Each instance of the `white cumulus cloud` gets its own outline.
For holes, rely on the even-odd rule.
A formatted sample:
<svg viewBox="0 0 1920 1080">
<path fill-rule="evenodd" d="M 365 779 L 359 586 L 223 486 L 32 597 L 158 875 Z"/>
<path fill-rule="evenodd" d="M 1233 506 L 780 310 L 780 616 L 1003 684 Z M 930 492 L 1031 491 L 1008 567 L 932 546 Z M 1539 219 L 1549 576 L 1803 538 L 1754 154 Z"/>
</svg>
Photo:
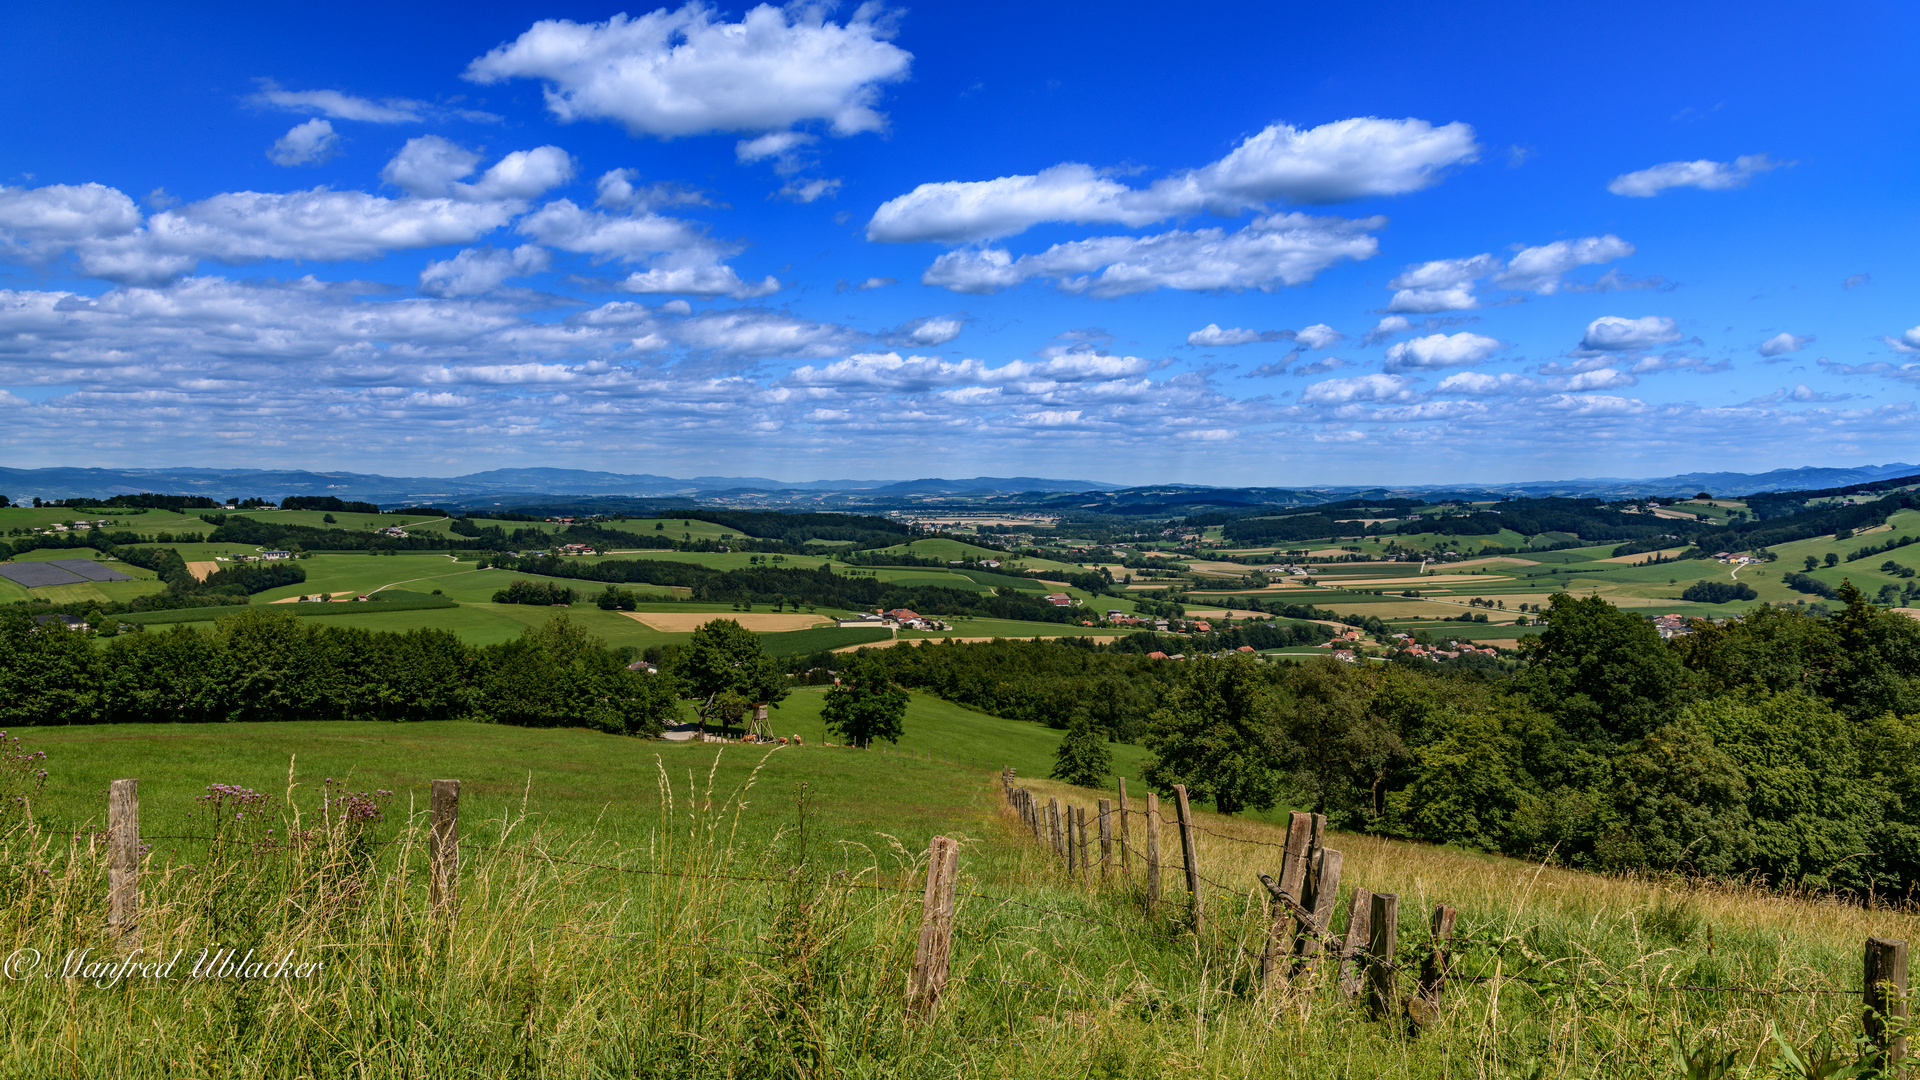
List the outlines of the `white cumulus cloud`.
<svg viewBox="0 0 1920 1080">
<path fill-rule="evenodd" d="M 1602 264 L 1631 256 L 1636 252 L 1634 245 L 1612 234 L 1561 241 L 1522 249 L 1509 260 L 1504 271 L 1494 279 L 1496 284 L 1513 289 L 1551 295 L 1560 288 L 1562 275 L 1581 266 Z"/>
<path fill-rule="evenodd" d="M 324 164 L 338 153 L 340 141 L 331 124 L 325 119 L 312 119 L 292 128 L 272 145 L 268 152 L 269 159 L 282 166 L 312 165 Z"/>
<path fill-rule="evenodd" d="M 1326 324 L 1321 323 L 1308 326 L 1297 332 L 1295 339 L 1299 344 L 1311 349 L 1325 349 L 1344 339 L 1346 335 Z"/>
<path fill-rule="evenodd" d="M 1890 335 L 1884 336 L 1880 339 L 1896 352 L 1905 354 L 1920 353 L 1920 325 L 1903 332 L 1897 337 Z"/>
<path fill-rule="evenodd" d="M 459 182 L 476 170 L 481 155 L 437 136 L 411 138 L 381 172 L 382 180 L 418 198 L 447 197 L 476 201 L 531 199 L 572 179 L 575 169 L 572 157 L 555 145 L 509 153 L 472 184 Z"/>
<path fill-rule="evenodd" d="M 1412 389 L 1414 380 L 1401 376 L 1388 374 L 1371 374 L 1359 376 L 1331 379 L 1309 385 L 1301 396 L 1301 403 L 1308 405 L 1344 405 L 1368 402 L 1379 403 L 1401 403 L 1417 401 L 1421 396 Z"/>
<path fill-rule="evenodd" d="M 462 250 L 450 259 L 430 262 L 420 273 L 420 290 L 427 295 L 449 297 L 481 295 L 492 291 L 509 278 L 539 273 L 549 269 L 551 260 L 548 251 L 536 245 L 522 245 L 512 250 L 498 250 L 490 248 L 473 248 Z"/>
<path fill-rule="evenodd" d="M 1765 154 L 1739 156 L 1732 164 L 1707 160 L 1679 161 L 1666 163 L 1618 176 L 1608 184 L 1607 190 L 1616 195 L 1645 198 L 1655 196 L 1665 190 L 1678 187 L 1692 187 L 1713 191 L 1734 189 L 1745 186 L 1754 175 L 1779 167 L 1782 163 L 1772 160 Z"/>
<path fill-rule="evenodd" d="M 1803 349 L 1815 339 L 1811 336 L 1799 336 L 1786 331 L 1766 340 L 1758 346 L 1758 351 L 1762 357 L 1773 358 L 1783 356 Z"/>
<path fill-rule="evenodd" d="M 1391 372 L 1406 370 L 1428 370 L 1470 366 L 1479 363 L 1504 346 L 1497 339 L 1469 332 L 1461 332 L 1450 335 L 1440 334 L 1427 335 L 1394 345 L 1387 351 L 1384 370 Z"/>
<path fill-rule="evenodd" d="M 882 84 L 906 78 L 912 55 L 891 42 L 892 29 L 877 5 L 862 5 L 844 25 L 825 19 L 826 5 L 756 6 L 735 23 L 726 22 L 707 4 L 690 3 L 677 10 L 661 9 L 636 18 L 621 14 L 604 22 L 583 24 L 564 19 L 540 20 L 516 39 L 471 62 L 463 77 L 486 85 L 516 78 L 542 79 L 547 108 L 560 120 L 605 119 L 622 123 L 631 134 L 670 137 L 717 131 L 774 131 L 807 121 L 826 121 L 837 135 L 883 130 L 886 118 L 875 109 Z"/>
<path fill-rule="evenodd" d="M 1339 260 L 1371 258 L 1379 245 L 1369 231 L 1385 225 L 1384 218 L 1346 219 L 1289 213 L 1265 216 L 1232 233 L 1220 228 L 1172 231 L 1144 237 L 1110 236 L 1059 244 L 1042 253 L 1015 258 L 1004 249 L 962 250 L 942 254 L 926 271 L 921 282 L 964 293 L 994 293 L 1034 278 L 1052 278 L 1061 291 L 1106 299 L 1164 288 L 1196 291 L 1266 290 L 1305 283 Z"/>
<path fill-rule="evenodd" d="M 1223 329 L 1216 324 L 1210 323 L 1206 327 L 1190 333 L 1186 339 L 1187 345 L 1205 347 L 1226 347 L 1252 343 L 1284 340 L 1293 336 L 1289 331 L 1258 331 L 1242 328 Z"/>
<path fill-rule="evenodd" d="M 1436 127 L 1426 121 L 1353 118 L 1305 130 L 1278 123 L 1247 139 L 1221 160 L 1164 178 L 1145 189 L 1134 189 L 1082 163 L 1063 163 L 1030 175 L 1015 175 L 984 181 L 926 183 L 881 205 L 867 224 L 867 238 L 884 242 L 926 241 L 967 242 L 1010 236 L 1042 222 L 1106 223 L 1137 227 L 1206 210 L 1227 215 L 1277 201 L 1312 205 L 1417 191 L 1438 182 L 1446 167 L 1475 160 L 1478 150 L 1471 127 L 1458 122 Z"/>
<path fill-rule="evenodd" d="M 1580 345 L 1581 351 L 1620 352 L 1646 349 L 1680 340 L 1682 335 L 1674 319 L 1666 317 L 1650 316 L 1633 319 L 1616 316 L 1603 316 L 1592 321 L 1587 327 Z"/>
</svg>

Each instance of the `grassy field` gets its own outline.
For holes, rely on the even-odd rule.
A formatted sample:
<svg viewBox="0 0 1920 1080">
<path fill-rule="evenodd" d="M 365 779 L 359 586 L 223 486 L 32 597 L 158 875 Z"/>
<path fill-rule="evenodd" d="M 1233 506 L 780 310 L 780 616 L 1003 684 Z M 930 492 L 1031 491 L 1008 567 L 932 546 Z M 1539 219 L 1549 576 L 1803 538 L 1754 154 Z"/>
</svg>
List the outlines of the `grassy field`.
<svg viewBox="0 0 1920 1080">
<path fill-rule="evenodd" d="M 1912 940 L 1920 920 L 1899 911 L 1676 880 L 1598 877 L 1476 853 L 1335 833 L 1327 844 L 1344 852 L 1343 886 L 1397 894 L 1406 995 L 1433 904 L 1458 908 L 1456 967 L 1436 1019 L 1417 1039 L 1335 996 L 1328 964 L 1302 985 L 1262 991 L 1256 967 L 1269 919 L 1256 873 L 1277 871 L 1283 831 L 1267 822 L 1195 813 L 1205 930 L 1191 929 L 1175 830 L 1163 830 L 1163 905 L 1143 907 L 1142 819 L 1130 818 L 1131 857 L 1107 877 L 1069 878 L 1002 807 L 996 769 L 1011 762 L 1035 794 L 1085 808 L 1115 794 L 1040 781 L 1057 734 L 915 697 L 901 747 L 866 752 L 820 745 L 819 691 L 804 691 L 774 715 L 774 729 L 808 742 L 772 751 L 472 725 L 281 724 L 31 729 L 27 747 L 48 752 L 49 785 L 5 839 L 9 865 L 28 871 L 0 899 L 0 950 L 109 952 L 99 825 L 108 781 L 138 776 L 147 868 L 141 882 L 141 946 L 162 956 L 216 942 L 325 964 L 308 980 L 16 979 L 0 1002 L 10 1074 L 26 1076 L 861 1077 L 1677 1077 L 1673 1046 L 1731 1054 L 1747 1075 L 1785 1075 L 1778 1039 L 1802 1049 L 1824 1036 L 1846 1049 L 1858 1030 L 1859 951 L 1867 934 Z M 920 919 L 920 854 L 935 833 L 962 841 L 950 984 L 932 1018 L 909 1021 L 901 1005 Z M 461 779 L 459 920 L 436 924 L 427 917 L 422 812 L 432 777 Z M 327 779 L 352 791 L 392 790 L 382 820 L 358 827 L 319 813 Z M 223 824 L 197 800 L 212 783 L 266 792 L 276 816 Z M 291 827 L 282 793 L 302 811 L 300 842 L 269 841 Z M 242 844 L 186 840 L 218 828 Z"/>
</svg>

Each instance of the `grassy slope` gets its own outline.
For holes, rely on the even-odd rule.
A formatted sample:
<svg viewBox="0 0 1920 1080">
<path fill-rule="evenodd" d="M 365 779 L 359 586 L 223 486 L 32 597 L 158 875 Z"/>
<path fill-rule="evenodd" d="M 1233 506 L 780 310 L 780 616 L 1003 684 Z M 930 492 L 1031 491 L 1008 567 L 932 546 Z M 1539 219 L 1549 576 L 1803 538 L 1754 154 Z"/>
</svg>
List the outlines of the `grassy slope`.
<svg viewBox="0 0 1920 1080">
<path fill-rule="evenodd" d="M 141 780 L 143 833 L 190 834 L 192 800 L 209 784 L 222 783 L 273 791 L 285 789 L 290 761 L 302 782 L 311 785 L 326 777 L 348 777 L 356 789 L 386 788 L 425 804 L 429 778 L 462 778 L 463 820 L 483 820 L 522 806 L 568 828 L 599 822 L 619 833 L 632 812 L 644 813 L 654 806 L 656 759 L 684 784 L 689 768 L 705 775 L 719 753 L 719 785 L 738 784 L 766 753 L 753 747 L 638 740 L 571 729 L 539 730 L 464 723 L 385 724 L 294 721 L 274 724 L 101 726 L 37 729 L 25 733 L 25 742 L 46 752 L 54 781 L 35 804 L 36 819 L 49 828 L 77 828 L 101 818 L 100 792 L 115 778 L 134 776 Z M 770 715 L 776 733 L 801 735 L 809 745 L 784 749 L 769 765 L 762 780 L 778 792 L 804 780 L 815 787 L 836 836 L 871 839 L 862 822 L 905 831 L 919 843 L 966 811 L 981 806 L 986 777 L 1011 764 L 1024 776 L 1045 776 L 1061 733 L 1036 725 L 990 717 L 925 695 L 913 694 L 901 743 L 865 752 L 824 745 L 828 736 L 820 714 L 826 688 L 800 688 Z M 1116 767 L 1135 774 L 1144 750 L 1116 744 Z M 778 810 L 769 813 L 766 829 L 779 827 Z M 610 804 L 629 808 L 603 818 Z"/>
<path fill-rule="evenodd" d="M 35 810 L 50 832 L 98 820 L 107 780 L 139 776 L 143 827 L 162 860 L 177 842 L 157 838 L 202 827 L 186 808 L 207 782 L 281 791 L 294 771 L 306 806 L 323 776 L 397 791 L 396 808 L 424 805 L 427 777 L 461 778 L 465 889 L 457 972 L 359 971 L 343 949 L 336 994 L 418 1022 L 397 1039 L 364 1007 L 308 1016 L 323 1000 L 254 1015 L 224 986 L 131 995 L 21 986 L 8 999 L 11 1056 L 37 1073 L 72 1036 L 74 1060 L 115 1063 L 74 1075 L 225 1075 L 221 1047 L 249 1050 L 325 1023 L 328 1050 L 352 1057 L 356 1075 L 524 1075 L 501 1060 L 486 1068 L 408 1067 L 412 1056 L 497 1044 L 500 1031 L 550 1041 L 539 1075 L 688 1074 L 703 1058 L 722 1059 L 744 1038 L 731 1027 L 770 999 L 727 989 L 787 971 L 766 955 L 780 890 L 741 886 L 703 909 L 636 878 L 566 868 L 513 879 L 484 849 L 523 808 L 534 817 L 510 837 L 521 844 L 539 826 L 550 844 L 591 836 L 592 861 L 644 865 L 660 837 L 658 776 L 664 770 L 680 804 L 709 785 L 721 798 L 764 761 L 736 831 L 719 833 L 746 873 L 794 820 L 793 795 L 803 782 L 813 792 L 812 838 L 831 868 L 911 857 L 937 832 L 964 840 L 951 983 L 937 1025 L 895 1047 L 899 985 L 919 916 L 917 889 L 899 899 L 900 948 L 867 948 L 862 927 L 822 910 L 823 925 L 841 927 L 822 956 L 834 972 L 883 967 L 893 978 L 870 998 L 837 973 L 826 977 L 821 1015 L 835 1033 L 826 1050 L 840 1075 L 937 1076 L 1454 1077 L 1673 1076 L 1669 1037 L 1732 1049 L 1763 1066 L 1771 1058 L 1770 1027 L 1799 1046 L 1827 1026 L 1845 1037 L 1858 1030 L 1857 995 L 1640 993 L 1651 982 L 1858 989 L 1860 940 L 1869 933 L 1911 940 L 1920 927 L 1914 915 L 1798 900 L 1755 890 L 1589 876 L 1476 853 L 1336 833 L 1328 842 L 1345 853 L 1344 886 L 1398 894 L 1402 946 L 1417 942 L 1434 903 L 1456 905 L 1462 936 L 1526 938 L 1506 955 L 1508 977 L 1530 951 L 1607 988 L 1576 995 L 1518 984 L 1453 983 L 1440 1025 L 1414 1041 L 1319 992 L 1259 1001 L 1249 983 L 1267 917 L 1253 875 L 1278 868 L 1279 828 L 1198 813 L 1197 865 L 1226 890 L 1203 884 L 1211 930 L 1201 950 L 1181 931 L 1180 842 L 1164 829 L 1165 903 L 1160 921 L 1142 915 L 1136 889 L 1075 885 L 1000 809 L 996 767 L 1012 761 L 1026 778 L 1042 774 L 1054 734 L 916 698 L 900 752 L 657 744 L 586 733 L 456 725 L 284 724 L 31 730 L 55 778 Z M 678 1066 L 610 1068 L 593 1060 L 602 1046 L 683 1040 Z M 663 966 L 642 944 L 667 933 L 675 944 L 713 940 L 756 956 Z M 636 1003 L 694 987 L 709 995 L 687 1032 Z M 434 1022 L 433 987 L 496 1010 L 471 1027 Z M 819 695 L 809 691 L 776 714 L 775 728 L 813 734 Z M 1084 807 L 1113 794 L 1023 778 L 1037 794 Z M 328 941 L 388 943 L 378 913 Z M 1493 954 L 1466 949 L 1455 974 L 1494 975 Z M 527 923 L 566 923 L 589 932 L 583 937 L 526 937 Z M 612 913 L 559 899 L 603 896 L 610 886 L 624 891 Z M 989 759 L 980 770 L 915 759 L 912 752 Z M 187 902 L 153 912 L 155 926 L 199 909 Z M 672 915 L 698 910 L 700 922 L 674 926 Z M 524 997 L 537 985 L 539 1024 Z M 1138 846 L 1125 879 L 1139 882 Z"/>
</svg>

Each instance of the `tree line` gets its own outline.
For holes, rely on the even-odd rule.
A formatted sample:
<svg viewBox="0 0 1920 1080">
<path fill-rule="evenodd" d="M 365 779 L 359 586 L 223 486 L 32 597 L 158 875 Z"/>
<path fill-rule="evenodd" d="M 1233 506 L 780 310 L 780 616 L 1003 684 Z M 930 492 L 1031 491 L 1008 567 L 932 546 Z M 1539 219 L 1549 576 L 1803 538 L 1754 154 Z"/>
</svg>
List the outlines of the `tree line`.
<svg viewBox="0 0 1920 1080">
<path fill-rule="evenodd" d="M 1522 639 L 1523 667 L 1511 678 L 1435 673 L 1410 665 L 1351 665 L 1316 659 L 1296 666 L 1210 658 L 1182 665 L 1149 718 L 1142 740 L 1155 754 L 1145 779 L 1161 788 L 1179 782 L 1229 813 L 1297 799 L 1344 828 L 1561 861 L 1579 867 L 1762 877 L 1769 882 L 1898 893 L 1920 882 L 1920 623 L 1872 604 L 1848 583 L 1839 590 L 1844 607 L 1825 619 L 1791 608 L 1763 607 L 1721 624 L 1695 621 L 1691 633 L 1663 642 L 1649 622 L 1595 597 L 1554 596 L 1544 633 Z"/>
</svg>

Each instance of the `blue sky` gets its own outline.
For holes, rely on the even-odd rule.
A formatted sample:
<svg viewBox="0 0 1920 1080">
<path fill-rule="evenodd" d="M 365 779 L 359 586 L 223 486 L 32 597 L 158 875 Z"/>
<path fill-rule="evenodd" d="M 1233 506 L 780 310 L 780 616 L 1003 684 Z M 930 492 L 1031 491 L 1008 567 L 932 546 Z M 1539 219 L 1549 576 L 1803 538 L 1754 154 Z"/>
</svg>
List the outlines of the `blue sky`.
<svg viewBox="0 0 1920 1080">
<path fill-rule="evenodd" d="M 1916 460 L 1913 399 L 1920 382 L 1913 7 L 1895 4 L 1031 5 L 700 7 L 387 4 L 281 12 L 264 6 L 16 5 L 0 18 L 0 437 L 6 464 L 276 466 L 440 475 L 527 465 L 788 478 L 1044 475 L 1116 481 L 1269 484 L 1462 482 Z"/>
</svg>

